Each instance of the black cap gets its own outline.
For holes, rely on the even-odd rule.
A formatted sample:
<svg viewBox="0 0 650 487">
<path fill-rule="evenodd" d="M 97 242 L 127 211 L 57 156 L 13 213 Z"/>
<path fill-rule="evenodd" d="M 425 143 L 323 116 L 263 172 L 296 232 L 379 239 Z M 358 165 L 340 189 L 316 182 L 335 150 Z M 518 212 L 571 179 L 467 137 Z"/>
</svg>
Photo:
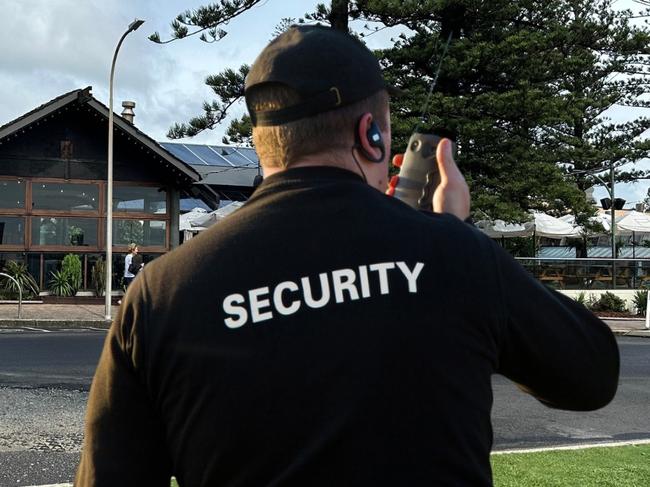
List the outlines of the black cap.
<svg viewBox="0 0 650 487">
<path fill-rule="evenodd" d="M 245 82 L 246 96 L 257 87 L 270 83 L 282 84 L 294 90 L 302 100 L 293 106 L 276 110 L 254 111 L 248 103 L 249 112 L 254 126 L 266 126 L 279 125 L 311 116 L 357 102 L 383 89 L 392 94 L 398 94 L 398 90 L 385 83 L 377 58 L 360 41 L 346 33 L 324 26 L 298 26 L 294 25 L 271 42 L 260 54 L 252 66 Z"/>
</svg>

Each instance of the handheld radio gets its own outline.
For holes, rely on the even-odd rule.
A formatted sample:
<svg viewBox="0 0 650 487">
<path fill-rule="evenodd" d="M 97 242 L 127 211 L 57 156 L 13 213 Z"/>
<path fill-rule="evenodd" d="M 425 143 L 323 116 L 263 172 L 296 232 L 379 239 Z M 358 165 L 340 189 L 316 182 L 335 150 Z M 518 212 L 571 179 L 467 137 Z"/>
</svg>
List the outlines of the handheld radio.
<svg viewBox="0 0 650 487">
<path fill-rule="evenodd" d="M 390 181 L 387 194 L 396 197 L 413 207 L 420 210 L 433 211 L 432 207 L 433 195 L 440 182 L 440 176 L 437 163 L 436 154 L 437 145 L 443 137 L 451 138 L 450 133 L 444 129 L 432 130 L 421 129 L 418 125 L 411 136 L 408 143 L 400 169 L 399 175 L 393 176 Z M 442 64 L 450 44 L 452 37 L 450 33 L 425 102 L 421 118 L 423 122 L 428 110 L 428 105 L 439 75 Z M 453 152 L 456 153 L 456 144 L 453 142 Z"/>
</svg>

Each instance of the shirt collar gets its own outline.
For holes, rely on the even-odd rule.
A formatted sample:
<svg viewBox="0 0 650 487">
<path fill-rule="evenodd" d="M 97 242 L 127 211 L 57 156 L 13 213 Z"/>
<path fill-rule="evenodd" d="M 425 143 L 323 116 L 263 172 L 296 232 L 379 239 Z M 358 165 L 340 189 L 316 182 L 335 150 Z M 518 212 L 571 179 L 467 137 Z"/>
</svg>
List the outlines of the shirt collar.
<svg viewBox="0 0 650 487">
<path fill-rule="evenodd" d="M 346 181 L 363 183 L 362 177 L 355 173 L 349 170 L 332 166 L 305 166 L 303 167 L 289 168 L 274 174 L 265 178 L 254 193 L 264 192 L 268 189 L 286 185 L 297 185 L 319 181 L 324 182 L 330 182 L 337 181 L 342 182 Z"/>
</svg>

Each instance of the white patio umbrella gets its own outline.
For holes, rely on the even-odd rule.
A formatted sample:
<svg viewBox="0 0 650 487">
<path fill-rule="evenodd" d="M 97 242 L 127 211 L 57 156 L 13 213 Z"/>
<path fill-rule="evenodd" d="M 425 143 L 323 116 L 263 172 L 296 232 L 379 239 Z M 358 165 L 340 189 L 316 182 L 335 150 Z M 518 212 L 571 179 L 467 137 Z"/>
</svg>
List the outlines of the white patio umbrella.
<svg viewBox="0 0 650 487">
<path fill-rule="evenodd" d="M 645 213 L 639 212 L 633 210 L 616 222 L 618 234 L 632 234 L 632 254 L 633 258 L 636 258 L 636 233 L 650 234 L 650 215 Z"/>
<path fill-rule="evenodd" d="M 610 217 L 605 214 L 598 214 L 594 216 L 589 218 L 590 222 L 595 223 L 599 223 L 604 227 L 605 232 L 609 232 L 611 225 Z M 575 215 L 568 214 L 558 218 L 561 220 L 573 226 L 574 228 L 574 233 L 576 237 L 581 237 L 583 232 L 583 228 L 575 223 Z M 589 234 L 592 235 L 599 235 L 597 233 Z"/>
<path fill-rule="evenodd" d="M 475 226 L 491 238 L 500 238 L 523 237 L 531 236 L 533 233 L 533 226 L 532 222 L 527 222 L 523 224 L 515 223 L 507 223 L 502 220 L 489 221 L 487 220 L 483 220 L 476 222 Z"/>
<path fill-rule="evenodd" d="M 202 227 L 204 229 L 210 226 L 226 217 L 238 209 L 242 206 L 245 202 L 235 201 L 228 205 L 206 214 L 195 220 L 191 223 L 193 227 Z"/>
<path fill-rule="evenodd" d="M 493 222 L 486 220 L 477 222 L 476 226 L 485 233 L 492 238 L 498 238 L 521 237 L 529 236 L 544 237 L 559 239 L 566 237 L 574 237 L 579 235 L 579 228 L 558 218 L 556 218 L 541 212 L 531 212 L 532 217 L 531 221 L 520 223 L 506 223 L 500 219 Z"/>
<path fill-rule="evenodd" d="M 576 237 L 575 227 L 572 225 L 566 222 L 542 212 L 533 212 L 533 217 L 535 236 L 559 239 L 566 237 Z"/>
<path fill-rule="evenodd" d="M 192 230 L 196 231 L 198 229 L 192 226 L 192 223 L 208 214 L 208 211 L 203 208 L 195 207 L 190 212 L 180 215 L 179 220 L 179 230 L 182 231 L 188 230 Z"/>
<path fill-rule="evenodd" d="M 632 211 L 617 221 L 617 230 L 640 233 L 650 233 L 650 215 L 642 212 Z"/>
</svg>

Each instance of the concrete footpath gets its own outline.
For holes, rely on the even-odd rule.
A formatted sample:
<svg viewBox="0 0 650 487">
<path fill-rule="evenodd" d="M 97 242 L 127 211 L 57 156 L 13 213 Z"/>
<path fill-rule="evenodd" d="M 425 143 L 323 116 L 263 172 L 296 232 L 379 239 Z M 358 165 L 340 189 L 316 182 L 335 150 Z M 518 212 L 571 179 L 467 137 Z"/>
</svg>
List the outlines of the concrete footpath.
<svg viewBox="0 0 650 487">
<path fill-rule="evenodd" d="M 0 328 L 41 328 L 50 329 L 73 328 L 108 328 L 111 323 L 104 320 L 105 312 L 105 305 L 80 305 L 58 304 L 28 303 L 22 305 L 21 318 L 17 318 L 18 305 L 14 303 L 0 303 Z M 634 318 L 602 318 L 617 335 L 645 337 L 650 338 L 650 330 L 645 330 L 645 320 Z M 115 316 L 119 306 L 113 306 L 111 316 Z"/>
<path fill-rule="evenodd" d="M 22 303 L 21 315 L 18 319 L 18 303 L 0 303 L 0 328 L 39 328 L 50 329 L 73 328 L 109 328 L 110 322 L 105 320 L 105 305 L 54 304 L 32 303 Z M 114 317 L 119 307 L 113 305 L 111 316 Z"/>
</svg>

